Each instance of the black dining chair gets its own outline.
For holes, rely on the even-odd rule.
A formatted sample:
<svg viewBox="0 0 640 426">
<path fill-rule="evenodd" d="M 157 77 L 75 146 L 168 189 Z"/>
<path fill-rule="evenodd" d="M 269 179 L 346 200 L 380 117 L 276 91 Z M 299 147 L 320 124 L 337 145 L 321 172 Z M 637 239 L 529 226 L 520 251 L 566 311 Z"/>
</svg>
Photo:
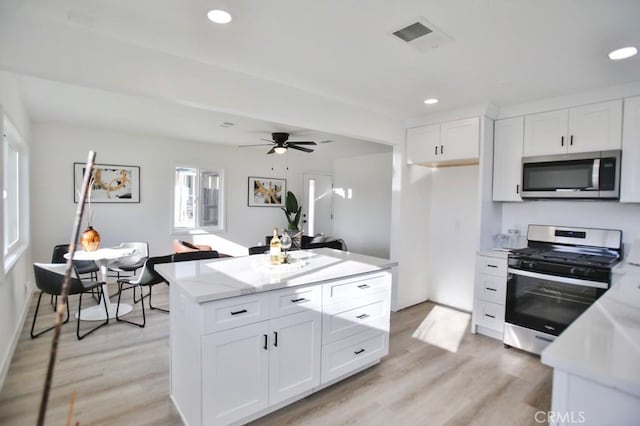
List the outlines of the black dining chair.
<svg viewBox="0 0 640 426">
<path fill-rule="evenodd" d="M 164 278 L 155 271 L 155 265 L 159 264 L 177 262 L 218 258 L 219 256 L 218 251 L 203 251 L 201 252 L 192 252 L 153 257 L 149 257 L 145 263 L 139 276 L 132 278 L 122 278 L 117 280 L 119 287 L 119 292 L 116 313 L 116 320 L 141 327 L 145 327 L 146 321 L 144 299 L 149 297 L 149 308 L 153 310 L 159 310 L 165 312 L 169 312 L 169 310 L 152 306 L 152 289 L 154 285 L 162 283 L 169 284 Z M 133 300 L 134 304 L 140 302 L 142 311 L 142 323 L 127 320 L 119 317 L 119 309 L 121 301 L 122 291 L 133 289 Z M 135 289 L 140 287 L 140 298 L 136 300 Z M 144 296 L 143 287 L 149 287 L 149 292 Z"/>
<path fill-rule="evenodd" d="M 92 280 L 97 281 L 97 273 L 99 269 L 95 262 L 89 260 L 83 261 L 74 260 L 73 263 L 76 269 L 81 276 L 89 275 L 89 279 Z M 59 244 L 54 246 L 51 259 L 51 264 L 63 264 L 67 262 L 64 256 L 69 250 L 69 244 Z M 51 295 L 50 303 L 53 305 L 54 312 L 57 304 L 57 296 Z M 99 292 L 97 299 L 94 291 L 91 292 L 98 304 L 100 301 Z"/>
<path fill-rule="evenodd" d="M 31 338 L 35 338 L 54 328 L 55 325 L 38 332 L 34 332 L 41 300 L 44 293 L 56 296 L 61 296 L 65 276 L 64 273 L 64 265 L 58 264 L 53 264 L 33 263 L 36 286 L 40 291 L 37 303 L 30 332 Z M 83 294 L 89 293 L 94 289 L 101 293 L 103 282 L 97 281 L 86 281 L 81 278 L 76 266 L 74 264 L 72 272 L 68 285 L 68 295 L 79 295 L 78 304 L 78 312 L 76 332 L 76 337 L 80 340 L 92 333 L 109 322 L 109 318 L 106 300 L 103 294 L 101 298 L 105 308 L 106 320 L 82 335 L 80 333 L 80 326 Z M 69 309 L 69 303 L 67 303 L 67 315 L 63 323 L 68 323 L 70 314 Z"/>
</svg>

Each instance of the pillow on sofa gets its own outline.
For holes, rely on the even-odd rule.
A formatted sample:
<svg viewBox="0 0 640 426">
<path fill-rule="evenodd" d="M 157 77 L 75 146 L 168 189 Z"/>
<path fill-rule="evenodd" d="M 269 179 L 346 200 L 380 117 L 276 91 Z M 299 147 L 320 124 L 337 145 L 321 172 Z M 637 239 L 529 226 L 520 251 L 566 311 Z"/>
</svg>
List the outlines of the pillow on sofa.
<svg viewBox="0 0 640 426">
<path fill-rule="evenodd" d="M 175 253 L 180 253 L 198 251 L 212 251 L 212 247 L 207 245 L 197 245 L 184 241 L 173 240 L 173 249 Z"/>
<path fill-rule="evenodd" d="M 312 244 L 321 243 L 325 241 L 325 237 L 323 233 L 319 233 L 314 236 L 309 243 L 310 244 Z"/>
</svg>

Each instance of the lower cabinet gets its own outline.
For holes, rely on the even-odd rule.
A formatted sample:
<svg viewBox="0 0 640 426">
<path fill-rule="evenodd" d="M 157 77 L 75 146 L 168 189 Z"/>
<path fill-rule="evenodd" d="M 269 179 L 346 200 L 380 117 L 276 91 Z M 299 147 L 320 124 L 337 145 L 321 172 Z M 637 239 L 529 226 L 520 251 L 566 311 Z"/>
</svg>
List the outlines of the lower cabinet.
<svg viewBox="0 0 640 426">
<path fill-rule="evenodd" d="M 503 339 L 505 315 L 506 290 L 508 262 L 507 252 L 481 252 L 476 255 L 476 268 L 473 311 L 472 316 L 472 333 L 477 332 L 501 340 Z"/>
<path fill-rule="evenodd" d="M 315 387 L 320 384 L 320 352 L 321 318 L 320 312 L 309 311 L 278 318 L 209 335 L 203 337 L 203 424 L 227 424 L 241 419 L 253 412 L 257 412 Z"/>
<path fill-rule="evenodd" d="M 375 272 L 298 287 L 292 287 L 199 303 L 187 298 L 179 286 L 171 286 L 170 344 L 171 348 L 171 397 L 186 424 L 193 426 L 242 423 L 266 414 L 374 364 L 388 353 L 390 312 L 391 274 L 387 269 Z"/>
</svg>

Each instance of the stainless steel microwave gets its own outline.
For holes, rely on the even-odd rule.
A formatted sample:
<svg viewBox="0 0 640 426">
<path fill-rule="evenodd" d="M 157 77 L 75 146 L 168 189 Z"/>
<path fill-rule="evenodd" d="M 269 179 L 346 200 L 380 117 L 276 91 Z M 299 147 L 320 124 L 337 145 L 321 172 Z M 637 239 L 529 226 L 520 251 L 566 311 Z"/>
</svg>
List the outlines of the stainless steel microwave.
<svg viewBox="0 0 640 426">
<path fill-rule="evenodd" d="M 535 157 L 523 157 L 522 162 L 522 186 L 521 197 L 526 198 L 619 199 L 620 183 L 620 169 L 621 151 L 617 150 Z"/>
</svg>

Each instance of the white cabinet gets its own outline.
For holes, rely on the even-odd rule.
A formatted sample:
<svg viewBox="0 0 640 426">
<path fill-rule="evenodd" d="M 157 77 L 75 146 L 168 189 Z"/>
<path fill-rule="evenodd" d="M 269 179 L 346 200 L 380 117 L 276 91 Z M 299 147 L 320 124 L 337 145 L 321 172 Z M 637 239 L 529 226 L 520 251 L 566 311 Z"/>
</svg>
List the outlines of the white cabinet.
<svg viewBox="0 0 640 426">
<path fill-rule="evenodd" d="M 522 201 L 520 196 L 521 174 L 522 167 L 521 162 L 523 149 L 524 129 L 524 117 L 520 116 L 506 119 L 498 120 L 494 121 L 494 138 L 493 201 Z"/>
<path fill-rule="evenodd" d="M 627 98 L 624 101 L 624 111 L 622 149 L 621 179 L 620 202 L 632 202 L 636 203 L 640 202 L 640 96 Z"/>
<path fill-rule="evenodd" d="M 259 411 L 266 408 L 269 402 L 268 395 L 269 354 L 267 344 L 269 330 L 267 321 L 207 335 L 202 338 L 202 376 L 203 424 L 227 424 L 243 418 L 249 413 Z"/>
<path fill-rule="evenodd" d="M 464 164 L 478 163 L 479 153 L 480 126 L 478 117 L 471 118 L 407 129 L 407 160 L 408 164 L 441 165 Z"/>
<path fill-rule="evenodd" d="M 551 155 L 556 154 L 621 149 L 622 115 L 622 100 L 614 100 L 566 109 L 526 115 L 524 126 L 524 143 L 523 156 Z"/>
<path fill-rule="evenodd" d="M 407 129 L 407 162 L 410 164 L 417 164 L 437 161 L 438 151 L 440 144 L 440 123 L 434 125 L 424 126 Z"/>
<path fill-rule="evenodd" d="M 476 268 L 474 302 L 472 318 L 472 332 L 477 332 L 501 340 L 503 335 L 504 327 L 506 292 L 508 261 L 507 252 L 483 252 L 476 255 Z"/>
</svg>

